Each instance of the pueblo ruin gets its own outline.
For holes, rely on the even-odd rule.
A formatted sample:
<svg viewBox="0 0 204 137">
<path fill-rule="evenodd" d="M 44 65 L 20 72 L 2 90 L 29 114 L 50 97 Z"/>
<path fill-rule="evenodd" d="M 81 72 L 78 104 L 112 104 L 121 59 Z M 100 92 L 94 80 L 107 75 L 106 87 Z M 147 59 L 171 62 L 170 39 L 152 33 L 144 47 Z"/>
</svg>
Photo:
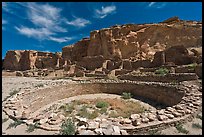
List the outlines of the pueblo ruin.
<svg viewBox="0 0 204 137">
<path fill-rule="evenodd" d="M 90 32 L 90 38 L 84 38 L 72 45 L 68 45 L 63 47 L 61 52 L 54 53 L 31 50 L 11 50 L 7 52 L 3 61 L 2 74 L 12 73 L 19 77 L 35 77 L 42 80 L 59 80 L 53 87 L 46 86 L 39 86 L 34 89 L 21 89 L 21 91 L 3 101 L 3 111 L 12 118 L 21 120 L 27 124 L 34 124 L 37 122 L 39 128 L 50 131 L 60 131 L 63 121 L 72 115 L 75 122 L 76 130 L 75 134 L 102 135 L 117 135 L 132 134 L 142 132 L 146 132 L 150 129 L 160 129 L 174 125 L 179 122 L 184 122 L 192 119 L 202 107 L 202 22 L 180 20 L 178 17 L 172 17 L 162 22 L 151 24 L 132 24 L 118 25 Z M 111 117 L 114 108 L 108 98 L 109 95 L 121 95 L 125 92 L 131 94 L 133 98 L 150 105 L 144 110 L 137 113 L 132 110 L 125 116 L 116 115 L 116 117 Z M 91 96 L 95 94 L 102 94 L 106 94 L 103 100 L 109 101 L 109 107 L 107 107 L 107 113 L 100 113 L 92 119 L 83 115 L 76 115 L 81 111 L 75 103 L 74 109 L 70 113 L 62 111 L 62 107 L 72 103 L 77 100 L 83 104 L 94 104 Z M 99 109 L 92 106 L 89 110 L 91 114 Z M 67 79 L 70 82 L 59 82 L 63 79 Z M 82 99 L 76 99 L 79 95 Z"/>
</svg>

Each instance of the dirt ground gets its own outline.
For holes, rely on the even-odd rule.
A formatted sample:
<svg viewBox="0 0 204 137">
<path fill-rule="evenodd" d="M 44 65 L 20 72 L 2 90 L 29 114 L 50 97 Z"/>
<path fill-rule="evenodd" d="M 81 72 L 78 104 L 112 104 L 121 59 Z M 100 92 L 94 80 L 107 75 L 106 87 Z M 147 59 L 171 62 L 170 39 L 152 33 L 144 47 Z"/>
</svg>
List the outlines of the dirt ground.
<svg viewBox="0 0 204 137">
<path fill-rule="evenodd" d="M 8 94 L 14 90 L 22 90 L 25 88 L 35 89 L 36 84 L 42 83 L 42 84 L 47 82 L 50 80 L 38 80 L 35 78 L 8 76 L 3 76 L 2 79 L 2 100 L 3 100 L 10 95 Z M 9 124 L 13 122 L 13 120 L 8 118 L 8 117 L 2 110 L 2 120 L 4 120 L 8 119 L 7 121 L 3 122 L 2 123 L 2 134 L 5 135 L 55 135 L 59 133 L 60 132 L 53 131 L 49 131 L 38 129 L 36 129 L 32 132 L 28 132 L 26 131 L 27 127 L 25 124 L 22 124 L 16 127 L 17 128 L 12 128 L 8 129 Z M 182 124 L 184 128 L 188 131 L 190 131 L 186 134 L 191 135 L 202 135 L 202 129 L 194 128 L 192 126 L 193 123 L 200 123 L 198 124 L 202 125 L 202 120 L 198 118 L 194 118 L 191 122 L 189 122 Z M 187 135 L 184 133 L 179 133 L 179 131 L 174 127 L 170 127 L 158 132 L 160 133 L 158 134 L 171 135 Z M 202 112 L 199 112 L 199 115 L 202 116 Z"/>
</svg>

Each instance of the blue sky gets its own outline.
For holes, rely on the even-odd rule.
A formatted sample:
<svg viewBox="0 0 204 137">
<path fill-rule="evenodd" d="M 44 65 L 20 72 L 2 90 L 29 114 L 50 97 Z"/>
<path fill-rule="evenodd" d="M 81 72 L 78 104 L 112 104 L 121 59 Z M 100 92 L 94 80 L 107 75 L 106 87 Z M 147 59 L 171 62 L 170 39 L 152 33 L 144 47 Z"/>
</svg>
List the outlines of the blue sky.
<svg viewBox="0 0 204 137">
<path fill-rule="evenodd" d="M 179 16 L 180 19 L 202 21 L 202 2 L 34 2 L 2 2 L 2 59 L 5 55 L 7 50 L 30 50 L 28 49 L 55 52 L 61 52 L 63 47 L 72 44 L 85 37 L 89 37 L 90 31 L 110 27 L 117 24 L 120 25 L 130 23 L 140 24 L 147 23 L 157 23 L 173 16 Z"/>
</svg>

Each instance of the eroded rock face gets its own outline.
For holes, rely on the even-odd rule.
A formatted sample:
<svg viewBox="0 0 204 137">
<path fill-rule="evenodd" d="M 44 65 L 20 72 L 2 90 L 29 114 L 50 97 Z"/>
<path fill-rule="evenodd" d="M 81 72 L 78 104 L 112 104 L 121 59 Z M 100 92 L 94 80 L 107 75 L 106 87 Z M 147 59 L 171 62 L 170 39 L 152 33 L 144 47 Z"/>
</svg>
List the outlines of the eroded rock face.
<svg viewBox="0 0 204 137">
<path fill-rule="evenodd" d="M 159 51 L 155 53 L 154 58 L 152 62 L 152 66 L 156 67 L 159 66 L 163 65 L 169 62 L 174 63 L 176 65 L 184 65 L 196 62 L 198 62 L 198 57 L 195 56 L 190 54 L 186 47 L 183 45 L 176 45 L 178 46 L 173 46 L 163 51 Z"/>
<path fill-rule="evenodd" d="M 20 68 L 19 62 L 23 52 L 24 52 L 23 50 L 19 50 L 17 51 L 7 51 L 3 64 L 3 68 L 9 70 L 19 70 Z"/>
<path fill-rule="evenodd" d="M 185 45 L 185 47 L 189 47 L 200 46 L 203 44 L 198 41 L 202 40 L 202 25 L 196 22 L 184 21 L 180 20 L 176 18 L 159 24 L 143 24 L 141 25 L 131 24 L 119 26 L 115 26 L 110 28 L 99 30 L 91 32 L 90 37 L 90 43 L 88 47 L 87 55 L 92 56 L 103 55 L 105 59 L 116 56 L 124 59 L 129 57 L 135 56 L 139 59 L 151 59 L 156 51 L 161 51 L 166 48 L 171 47 L 177 45 Z"/>
<path fill-rule="evenodd" d="M 64 67 L 71 64 L 71 65 L 76 64 L 90 70 L 94 70 L 102 67 L 109 70 L 118 69 L 122 67 L 129 70 L 138 68 L 139 67 L 155 67 L 160 66 L 168 62 L 172 62 L 177 65 L 188 64 L 194 62 L 201 63 L 202 61 L 202 40 L 202 23 L 194 21 L 185 21 L 181 20 L 177 17 L 174 17 L 157 24 L 131 24 L 112 26 L 113 27 L 92 31 L 90 34 L 90 38 L 84 38 L 73 45 L 62 47 L 62 54 L 57 54 L 35 51 L 31 50 L 27 51 L 8 51 L 4 60 L 3 68 L 9 70 L 27 70 L 35 68 L 56 68 Z M 111 60 L 106 63 L 106 67 L 103 67 L 105 60 Z"/>
<path fill-rule="evenodd" d="M 90 40 L 88 38 L 84 38 L 86 39 L 83 39 L 79 41 L 73 45 L 69 46 L 66 46 L 62 48 L 62 57 L 67 60 L 76 61 L 81 60 L 82 58 L 87 56 L 87 50 Z"/>
<path fill-rule="evenodd" d="M 51 68 L 59 67 L 63 65 L 64 63 L 64 61 L 60 53 L 55 53 L 57 54 L 46 52 L 41 52 L 33 50 L 16 50 L 12 51 L 8 51 L 4 60 L 3 67 L 4 69 L 9 70 L 18 70 L 22 71 L 27 70 L 38 68 L 38 69 Z"/>
<path fill-rule="evenodd" d="M 103 62 L 105 61 L 103 56 L 99 55 L 101 56 L 89 56 L 82 58 L 82 60 L 78 62 L 77 61 L 77 65 L 85 68 L 89 70 L 95 70 L 97 68 L 101 68 L 103 66 Z"/>
</svg>

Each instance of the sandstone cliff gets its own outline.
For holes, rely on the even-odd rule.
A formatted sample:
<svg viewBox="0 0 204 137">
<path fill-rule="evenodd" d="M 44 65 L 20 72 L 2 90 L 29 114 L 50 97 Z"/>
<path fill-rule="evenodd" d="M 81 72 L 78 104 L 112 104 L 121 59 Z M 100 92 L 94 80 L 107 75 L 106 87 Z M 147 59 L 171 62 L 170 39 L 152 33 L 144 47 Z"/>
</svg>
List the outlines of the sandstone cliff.
<svg viewBox="0 0 204 137">
<path fill-rule="evenodd" d="M 92 31 L 90 34 L 90 38 L 84 38 L 73 45 L 69 45 L 62 48 L 62 54 L 56 53 L 57 54 L 30 50 L 26 50 L 8 51 L 3 63 L 3 68 L 10 70 L 27 70 L 37 68 L 41 69 L 48 68 L 60 68 L 75 64 L 89 70 L 93 70 L 103 68 L 110 70 L 122 68 L 128 70 L 136 69 L 139 67 L 154 67 L 162 65 L 168 62 L 172 62 L 177 65 L 188 64 L 193 62 L 202 63 L 202 23 L 194 21 L 185 21 L 181 20 L 177 17 L 173 17 L 157 24 L 131 24 L 112 26 L 113 27 Z"/>
<path fill-rule="evenodd" d="M 130 24 L 118 26 L 114 26 L 110 28 L 107 28 L 99 30 L 92 31 L 90 34 L 90 40 L 88 39 L 82 40 L 78 43 L 70 47 L 68 46 L 64 47 L 62 51 L 64 56 L 72 56 L 68 58 L 80 59 L 83 56 L 80 54 L 83 50 L 83 55 L 87 54 L 87 56 L 97 56 L 102 55 L 106 59 L 115 58 L 127 59 L 133 57 L 138 60 L 153 59 L 153 55 L 158 51 L 161 51 L 169 47 L 180 45 L 182 45 L 187 48 L 196 47 L 202 47 L 202 24 L 198 22 L 192 21 L 184 21 L 177 18 L 170 18 L 158 24 Z M 69 49 L 70 52 L 65 51 Z"/>
<path fill-rule="evenodd" d="M 38 69 L 49 68 L 53 68 L 60 67 L 64 64 L 64 60 L 62 59 L 62 55 L 58 53 L 54 54 L 55 53 L 43 52 L 32 50 L 12 50 L 7 52 L 3 63 L 3 68 L 7 70 L 22 70 L 20 71 L 26 70 L 38 68 Z"/>
</svg>

